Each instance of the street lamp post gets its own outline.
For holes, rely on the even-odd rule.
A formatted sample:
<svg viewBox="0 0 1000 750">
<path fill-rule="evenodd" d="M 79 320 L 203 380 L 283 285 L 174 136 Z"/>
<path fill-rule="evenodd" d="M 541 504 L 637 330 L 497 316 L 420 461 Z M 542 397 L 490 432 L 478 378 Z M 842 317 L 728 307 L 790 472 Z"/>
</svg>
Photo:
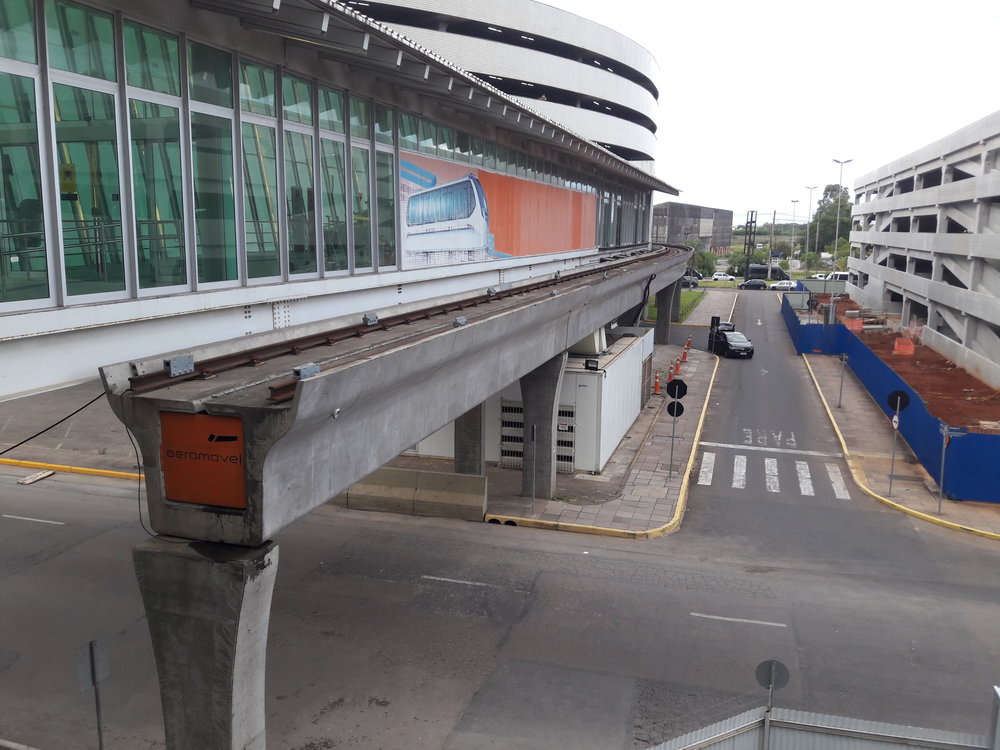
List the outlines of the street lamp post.
<svg viewBox="0 0 1000 750">
<path fill-rule="evenodd" d="M 839 225 L 842 188 L 842 177 L 844 164 L 851 163 L 852 159 L 843 160 L 833 159 L 834 162 L 840 164 L 840 175 L 838 180 L 837 203 L 837 209 L 835 231 L 835 239 L 833 256 L 834 260 L 834 270 L 836 270 L 839 241 Z"/>
<path fill-rule="evenodd" d="M 796 205 L 798 201 L 797 199 L 792 199 L 791 201 L 793 205 L 793 214 L 791 240 L 791 255 L 794 256 L 795 254 L 795 241 L 796 223 L 795 225 L 796 217 Z"/>
<path fill-rule="evenodd" d="M 806 231 L 806 236 L 804 246 L 805 253 L 808 253 L 809 236 L 809 213 L 812 209 L 812 204 L 811 200 L 812 192 L 817 186 L 806 186 L 806 189 L 809 190 L 809 200 L 807 212 Z M 817 237 L 818 235 L 818 223 L 817 225 Z"/>
</svg>

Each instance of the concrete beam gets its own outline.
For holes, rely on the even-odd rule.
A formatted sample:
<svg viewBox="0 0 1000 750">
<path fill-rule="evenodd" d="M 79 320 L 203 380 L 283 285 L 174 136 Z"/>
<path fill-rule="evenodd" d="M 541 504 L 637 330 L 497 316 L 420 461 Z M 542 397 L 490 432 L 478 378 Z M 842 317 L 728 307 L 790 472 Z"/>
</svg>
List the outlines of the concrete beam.
<svg viewBox="0 0 1000 750">
<path fill-rule="evenodd" d="M 154 538 L 133 549 L 133 560 L 149 626 L 160 686 L 167 750 L 261 750 L 265 749 L 264 671 L 271 598 L 278 560 L 278 546 L 272 542 L 253 549 L 200 542 L 186 543 Z"/>
<path fill-rule="evenodd" d="M 568 356 L 567 352 L 563 352 L 520 378 L 523 415 L 523 429 L 522 496 L 550 500 L 555 493 L 556 481 L 557 419 L 561 386 Z"/>
</svg>

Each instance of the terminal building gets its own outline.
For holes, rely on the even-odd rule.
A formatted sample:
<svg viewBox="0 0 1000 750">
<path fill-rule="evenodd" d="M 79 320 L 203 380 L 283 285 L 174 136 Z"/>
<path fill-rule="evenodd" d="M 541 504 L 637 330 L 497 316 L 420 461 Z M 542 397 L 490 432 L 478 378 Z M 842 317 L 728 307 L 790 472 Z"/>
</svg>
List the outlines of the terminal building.
<svg viewBox="0 0 1000 750">
<path fill-rule="evenodd" d="M 855 183 L 848 293 L 862 305 L 900 316 L 902 326 L 922 329 L 921 341 L 995 388 L 1000 386 L 1000 208 L 1000 111 L 863 176 Z"/>
<path fill-rule="evenodd" d="M 166 3 L 149 0 L 6 0 L 0 12 L 0 359 L 0 399 L 94 377 L 100 364 L 278 330 L 319 320 L 352 320 L 370 310 L 403 309 L 542 277 L 597 261 L 606 252 L 649 244 L 653 192 L 678 193 L 647 170 L 655 141 L 655 63 L 643 48 L 600 26 L 528 0 L 493 9 L 487 19 L 470 4 L 454 4 L 446 17 L 409 2 L 383 7 L 388 25 L 324 0 L 214 0 Z M 506 39 L 483 45 L 482 33 Z M 419 43 L 400 32 L 425 35 Z"/>
</svg>

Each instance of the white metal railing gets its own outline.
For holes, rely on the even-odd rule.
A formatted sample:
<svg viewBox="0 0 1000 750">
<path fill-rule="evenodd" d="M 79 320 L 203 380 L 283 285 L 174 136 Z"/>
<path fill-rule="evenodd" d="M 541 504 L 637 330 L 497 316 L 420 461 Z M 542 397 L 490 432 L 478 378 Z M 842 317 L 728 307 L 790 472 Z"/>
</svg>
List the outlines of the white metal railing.
<svg viewBox="0 0 1000 750">
<path fill-rule="evenodd" d="M 945 750 L 1000 750 L 1000 732 L 998 726 L 1000 715 L 1000 687 L 994 687 L 990 736 L 957 733 L 776 708 L 756 708 L 658 745 L 650 750 L 800 750 L 807 748 L 821 750 L 874 750 L 888 747 Z"/>
</svg>

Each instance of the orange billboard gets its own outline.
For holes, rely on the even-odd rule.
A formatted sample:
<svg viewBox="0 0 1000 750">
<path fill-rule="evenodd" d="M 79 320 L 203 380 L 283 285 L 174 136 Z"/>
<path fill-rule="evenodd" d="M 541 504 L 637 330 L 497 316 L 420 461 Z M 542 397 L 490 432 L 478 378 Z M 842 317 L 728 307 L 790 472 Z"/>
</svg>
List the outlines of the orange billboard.
<svg viewBox="0 0 1000 750">
<path fill-rule="evenodd" d="M 165 498 L 172 501 L 242 509 L 247 508 L 245 472 L 243 421 L 238 417 L 172 412 L 160 412 L 161 430 L 160 458 Z"/>
<path fill-rule="evenodd" d="M 473 166 L 409 153 L 400 158 L 401 245 L 404 267 L 486 260 L 490 258 L 526 256 L 592 248 L 596 243 L 597 199 L 595 195 L 498 173 Z"/>
</svg>

